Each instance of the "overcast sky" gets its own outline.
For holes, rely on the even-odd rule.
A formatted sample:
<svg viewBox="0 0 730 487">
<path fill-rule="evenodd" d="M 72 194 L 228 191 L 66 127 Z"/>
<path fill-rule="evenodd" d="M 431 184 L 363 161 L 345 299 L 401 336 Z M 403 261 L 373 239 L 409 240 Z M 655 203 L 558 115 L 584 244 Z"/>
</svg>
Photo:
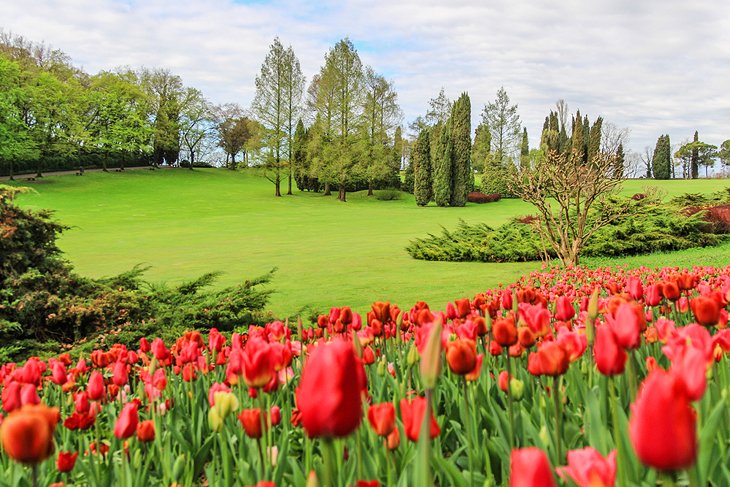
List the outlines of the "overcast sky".
<svg viewBox="0 0 730 487">
<path fill-rule="evenodd" d="M 690 138 L 697 129 L 701 140 L 718 145 L 730 137 L 730 0 L 603 0 L 483 0 L 479 1 L 377 0 L 291 1 L 173 0 L 0 0 L 0 28 L 64 50 L 77 65 L 92 73 L 122 65 L 169 68 L 216 103 L 235 102 L 248 107 L 254 91 L 254 80 L 274 36 L 293 46 L 308 80 L 318 71 L 327 49 L 340 39 L 349 35 L 364 62 L 394 82 L 405 117 L 404 124 L 426 111 L 427 102 L 443 87 L 453 100 L 463 91 L 470 93 L 474 120 L 503 85 L 529 131 L 532 146 L 537 144 L 544 117 L 560 97 L 592 119 L 597 116 L 632 131 L 628 147 L 639 152 L 663 133 L 669 133 L 673 144 Z"/>
</svg>

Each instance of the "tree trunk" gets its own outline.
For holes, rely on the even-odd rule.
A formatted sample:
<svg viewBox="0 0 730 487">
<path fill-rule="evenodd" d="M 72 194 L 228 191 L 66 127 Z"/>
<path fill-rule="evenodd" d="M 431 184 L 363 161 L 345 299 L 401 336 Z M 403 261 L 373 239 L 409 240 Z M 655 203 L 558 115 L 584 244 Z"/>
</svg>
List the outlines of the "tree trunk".
<svg viewBox="0 0 730 487">
<path fill-rule="evenodd" d="M 14 165 L 12 159 L 9 162 L 9 180 L 11 181 L 15 181 L 13 173 Z"/>
<path fill-rule="evenodd" d="M 338 199 L 342 202 L 346 202 L 346 190 L 344 185 L 340 185 Z"/>
<path fill-rule="evenodd" d="M 195 156 L 194 155 L 194 151 L 191 150 L 190 152 L 190 156 L 189 169 L 192 170 L 193 170 L 194 160 Z"/>
<path fill-rule="evenodd" d="M 275 183 L 275 196 L 277 197 L 281 197 L 281 192 L 280 188 L 281 184 L 280 180 L 277 176 Z"/>
<path fill-rule="evenodd" d="M 41 156 L 41 159 L 39 159 L 37 167 L 37 173 L 35 177 L 38 178 L 43 177 L 42 172 L 42 157 L 44 156 Z"/>
<path fill-rule="evenodd" d="M 330 186 L 329 182 L 327 182 L 325 183 L 324 192 L 324 196 L 330 196 L 331 194 Z"/>
<path fill-rule="evenodd" d="M 122 151 L 120 159 L 120 170 L 123 171 L 125 170 L 125 164 L 124 166 L 125 158 L 125 153 L 126 152 Z"/>
<path fill-rule="evenodd" d="M 288 179 L 288 188 L 287 195 L 293 195 L 292 188 L 292 176 L 291 167 L 289 172 Z"/>
<path fill-rule="evenodd" d="M 231 165 L 230 169 L 233 170 L 235 170 L 236 169 L 235 154 L 231 154 Z"/>
<path fill-rule="evenodd" d="M 368 184 L 368 191 L 367 196 L 372 196 L 374 195 L 373 191 L 373 187 L 372 182 L 369 181 Z"/>
</svg>

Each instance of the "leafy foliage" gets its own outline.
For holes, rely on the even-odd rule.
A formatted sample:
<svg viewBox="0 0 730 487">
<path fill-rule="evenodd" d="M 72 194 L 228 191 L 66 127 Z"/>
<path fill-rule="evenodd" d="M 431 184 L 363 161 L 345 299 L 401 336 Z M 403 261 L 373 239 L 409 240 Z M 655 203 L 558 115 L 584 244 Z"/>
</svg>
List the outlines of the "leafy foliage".
<svg viewBox="0 0 730 487">
<path fill-rule="evenodd" d="M 636 255 L 718 245 L 725 240 L 726 227 L 717 223 L 708 216 L 714 211 L 720 216 L 714 218 L 722 221 L 724 208 L 720 206 L 713 206 L 688 214 L 684 206 L 675 203 L 691 201 L 696 204 L 702 199 L 694 195 L 686 195 L 667 205 L 653 194 L 640 200 L 631 200 L 628 214 L 599 230 L 585 243 L 583 255 L 612 257 Z M 461 220 L 454 232 L 443 228 L 441 235 L 430 234 L 425 238 L 412 241 L 406 249 L 412 257 L 425 260 L 456 261 L 510 262 L 538 260 L 555 256 L 553 251 L 543 252 L 544 246 L 534 225 L 540 220 L 534 218 L 514 219 L 496 229 L 484 224 L 470 225 Z M 627 205 L 624 199 L 615 198 L 593 211 L 589 220 L 603 218 L 602 214 L 613 212 L 616 205 Z M 701 200 L 716 203 L 725 199 L 724 192 Z"/>
</svg>

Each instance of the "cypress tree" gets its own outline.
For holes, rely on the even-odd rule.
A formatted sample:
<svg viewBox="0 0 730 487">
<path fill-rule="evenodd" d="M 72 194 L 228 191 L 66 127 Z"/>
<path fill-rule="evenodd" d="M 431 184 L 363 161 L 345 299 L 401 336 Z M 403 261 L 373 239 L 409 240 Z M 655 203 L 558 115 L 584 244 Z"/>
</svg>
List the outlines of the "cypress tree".
<svg viewBox="0 0 730 487">
<path fill-rule="evenodd" d="M 308 175 L 308 168 L 306 151 L 307 141 L 307 133 L 301 118 L 296 126 L 292 143 L 292 160 L 294 177 L 298 190 L 303 191 L 309 188 L 307 183 Z"/>
<path fill-rule="evenodd" d="M 435 159 L 433 161 L 433 198 L 438 206 L 447 206 L 451 203 L 452 183 L 452 167 L 453 159 L 452 155 L 451 126 L 451 119 L 443 127 L 440 133 L 438 141 L 436 141 Z"/>
<path fill-rule="evenodd" d="M 671 153 L 670 140 L 668 135 L 662 135 L 658 138 L 652 158 L 652 165 L 655 179 L 665 180 L 670 179 L 671 173 Z"/>
<path fill-rule="evenodd" d="M 390 168 L 392 172 L 389 178 L 388 184 L 392 184 L 395 188 L 401 188 L 400 172 L 402 163 L 403 149 L 402 131 L 400 125 L 396 129 L 394 136 L 394 141 L 391 154 Z"/>
<path fill-rule="evenodd" d="M 420 131 L 417 139 L 414 144 L 411 153 L 411 164 L 414 174 L 414 188 L 413 190 L 416 202 L 420 206 L 425 206 L 432 200 L 432 172 L 430 140 L 428 128 Z"/>
<path fill-rule="evenodd" d="M 585 153 L 584 148 L 583 120 L 578 109 L 573 125 L 573 130 L 571 140 L 571 155 L 576 161 L 583 162 Z"/>
<path fill-rule="evenodd" d="M 624 172 L 625 156 L 623 145 L 624 144 L 620 143 L 617 149 L 616 153 L 616 157 L 614 165 L 614 169 L 613 174 L 614 178 L 619 178 L 623 177 Z"/>
<path fill-rule="evenodd" d="M 696 145 L 692 148 L 691 157 L 691 178 L 694 179 L 698 178 L 699 174 L 699 155 L 698 150 Z M 693 140 L 695 143 L 698 142 L 698 131 L 695 131 Z"/>
<path fill-rule="evenodd" d="M 587 163 L 588 159 L 588 147 L 590 140 L 590 123 L 587 115 L 585 115 L 583 121 L 583 129 L 584 139 L 583 143 L 584 149 L 584 163 Z"/>
<path fill-rule="evenodd" d="M 520 161 L 521 165 L 525 166 L 529 159 L 529 140 L 528 133 L 526 127 L 523 127 L 523 131 L 522 138 L 520 154 Z"/>
<path fill-rule="evenodd" d="M 475 133 L 474 143 L 472 147 L 471 161 L 474 168 L 480 172 L 484 172 L 487 159 L 491 149 L 491 132 L 488 126 L 484 121 L 477 126 Z"/>
<path fill-rule="evenodd" d="M 600 151 L 602 123 L 603 119 L 600 115 L 596 120 L 591 128 L 590 127 L 589 140 L 587 150 L 587 158 L 589 161 L 593 160 Z"/>
<path fill-rule="evenodd" d="M 466 204 L 468 192 L 473 188 L 473 173 L 471 167 L 471 106 L 470 99 L 467 93 L 463 93 L 453 105 L 451 120 L 452 161 L 451 168 L 452 173 L 451 180 L 451 190 L 450 205 L 456 207 L 462 207 Z"/>
</svg>

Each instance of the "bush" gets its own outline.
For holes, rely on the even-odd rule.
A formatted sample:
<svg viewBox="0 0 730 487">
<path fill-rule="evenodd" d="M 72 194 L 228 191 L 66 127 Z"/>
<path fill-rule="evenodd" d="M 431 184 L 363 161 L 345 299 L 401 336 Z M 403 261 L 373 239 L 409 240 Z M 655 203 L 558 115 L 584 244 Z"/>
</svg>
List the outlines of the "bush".
<svg viewBox="0 0 730 487">
<path fill-rule="evenodd" d="M 379 190 L 375 192 L 376 198 L 381 201 L 388 201 L 397 200 L 401 199 L 402 194 L 399 190 L 393 189 L 385 189 L 383 190 Z"/>
<path fill-rule="evenodd" d="M 659 198 L 648 196 L 642 199 L 626 198 L 630 203 L 629 214 L 600 229 L 584 245 L 582 256 L 611 257 L 636 255 L 718 245 L 726 239 L 725 234 L 730 233 L 730 204 L 701 209 L 689 215 L 686 210 L 673 205 L 666 205 Z M 539 222 L 535 216 L 524 216 L 495 228 L 482 224 L 470 225 L 460 221 L 455 231 L 442 230 L 441 235 L 431 235 L 411 242 L 406 249 L 413 258 L 428 260 L 457 261 L 511 262 L 538 260 L 555 255 L 552 249 L 545 250 L 535 225 Z M 624 205 L 624 200 L 609 201 L 590 216 L 588 223 L 602 217 L 602 211 L 612 214 L 611 205 Z"/>
<path fill-rule="evenodd" d="M 51 353 L 65 347 L 83 342 L 88 346 L 99 346 L 111 335 L 115 341 L 132 346 L 143 336 L 171 336 L 193 327 L 227 330 L 254 323 L 262 324 L 271 318 L 263 312 L 271 291 L 260 288 L 271 280 L 272 272 L 254 280 L 216 291 L 207 290 L 218 275 L 211 273 L 176 287 L 149 284 L 142 279 L 145 268 L 138 267 L 118 276 L 102 279 L 88 279 L 75 274 L 72 267 L 62 259 L 55 241 L 64 227 L 52 221 L 49 212 L 34 212 L 14 206 L 13 197 L 17 190 L 0 186 L 0 344 L 0 360 L 20 355 Z"/>
<path fill-rule="evenodd" d="M 467 194 L 467 201 L 480 204 L 487 203 L 495 202 L 501 200 L 501 195 L 497 193 L 493 193 L 487 194 L 476 191 L 474 191 Z"/>
</svg>

